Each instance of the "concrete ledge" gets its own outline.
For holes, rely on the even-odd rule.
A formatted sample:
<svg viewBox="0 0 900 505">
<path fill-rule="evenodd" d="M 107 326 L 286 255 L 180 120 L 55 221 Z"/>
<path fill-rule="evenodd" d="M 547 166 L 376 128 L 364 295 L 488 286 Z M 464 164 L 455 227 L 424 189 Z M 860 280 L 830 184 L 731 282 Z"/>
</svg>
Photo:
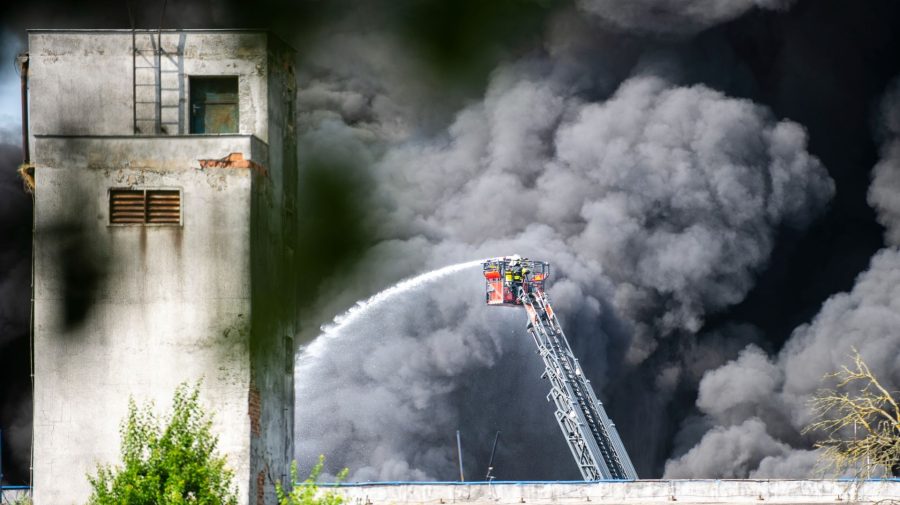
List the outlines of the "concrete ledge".
<svg viewBox="0 0 900 505">
<path fill-rule="evenodd" d="M 351 484 L 325 488 L 336 490 L 347 498 L 351 505 L 427 504 L 465 503 L 478 504 L 577 504 L 590 503 L 638 505 L 648 503 L 695 504 L 729 503 L 776 504 L 814 504 L 871 503 L 894 501 L 900 502 L 900 479 L 859 481 L 853 480 L 660 480 L 577 482 L 509 482 L 477 483 L 393 483 Z"/>
<path fill-rule="evenodd" d="M 47 169 L 77 170 L 82 169 L 103 170 L 132 169 L 168 172 L 203 168 L 199 160 L 210 159 L 221 159 L 232 153 L 241 153 L 243 158 L 261 167 L 268 166 L 268 145 L 254 135 L 128 136 L 90 136 L 38 135 L 34 137 L 34 161 L 37 173 Z"/>
</svg>

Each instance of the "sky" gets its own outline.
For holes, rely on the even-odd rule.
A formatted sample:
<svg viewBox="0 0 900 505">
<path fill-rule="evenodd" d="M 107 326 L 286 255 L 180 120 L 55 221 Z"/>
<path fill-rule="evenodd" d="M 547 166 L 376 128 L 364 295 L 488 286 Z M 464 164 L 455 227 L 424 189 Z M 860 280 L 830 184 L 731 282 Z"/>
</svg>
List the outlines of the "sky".
<svg viewBox="0 0 900 505">
<path fill-rule="evenodd" d="M 589 0 L 330 2 L 265 0 L 250 9 L 235 1 L 170 1 L 165 27 L 266 27 L 294 45 L 298 50 L 298 138 L 301 166 L 301 256 L 319 262 L 301 287 L 302 344 L 322 337 L 320 327 L 352 304 L 413 275 L 462 261 L 514 252 L 552 261 L 555 275 L 550 291 L 564 328 L 643 477 L 803 477 L 815 474 L 817 434 L 802 432 L 811 417 L 807 401 L 855 347 L 889 387 L 900 388 L 900 293 L 900 175 L 900 6 L 889 0 Z M 480 282 L 459 272 L 440 290 L 417 291 L 343 329 L 320 350 L 325 358 L 298 368 L 297 456 L 302 462 L 327 453 L 330 472 L 347 465 L 353 479 L 454 479 L 452 433 L 461 428 L 470 440 L 467 466 L 484 463 L 497 429 L 504 433 L 497 461 L 498 479 L 577 479 L 553 419 L 538 363 L 516 317 L 484 312 Z M 27 307 L 21 305 L 30 247 L 30 204 L 12 173 L 17 165 L 18 81 L 12 62 L 28 27 L 128 27 L 128 13 L 121 2 L 40 2 L 1 7 L 0 128 L 4 133 L 0 218 L 6 238 L 0 245 L 0 359 L 6 363 L 0 394 L 0 427 L 15 434 L 3 453 L 11 480 L 22 482 L 27 455 L 30 400 L 21 355 L 27 347 Z M 158 4 L 132 6 L 140 27 L 157 26 Z M 315 197 L 321 187 L 342 188 L 333 200 Z"/>
<path fill-rule="evenodd" d="M 3 63 L 0 69 L 0 129 L 6 131 L 21 129 L 21 93 L 20 80 L 16 68 L 16 57 L 24 48 L 21 39 L 9 32 L 4 32 L 0 41 L 0 59 Z"/>
</svg>

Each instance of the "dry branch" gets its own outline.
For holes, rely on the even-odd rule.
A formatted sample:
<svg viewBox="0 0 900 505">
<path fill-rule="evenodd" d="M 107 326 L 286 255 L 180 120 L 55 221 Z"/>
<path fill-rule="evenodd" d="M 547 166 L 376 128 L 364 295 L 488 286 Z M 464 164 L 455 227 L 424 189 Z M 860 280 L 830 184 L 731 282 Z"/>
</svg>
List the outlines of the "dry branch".
<svg viewBox="0 0 900 505">
<path fill-rule="evenodd" d="M 824 461 L 828 467 L 840 474 L 851 472 L 864 479 L 877 475 L 900 473 L 900 407 L 897 400 L 900 393 L 887 391 L 855 349 L 852 357 L 854 368 L 843 366 L 839 371 L 825 377 L 837 381 L 834 389 L 821 389 L 811 401 L 811 407 L 816 415 L 815 421 L 805 428 L 803 433 L 821 433 L 824 437 L 814 445 L 823 450 Z"/>
</svg>

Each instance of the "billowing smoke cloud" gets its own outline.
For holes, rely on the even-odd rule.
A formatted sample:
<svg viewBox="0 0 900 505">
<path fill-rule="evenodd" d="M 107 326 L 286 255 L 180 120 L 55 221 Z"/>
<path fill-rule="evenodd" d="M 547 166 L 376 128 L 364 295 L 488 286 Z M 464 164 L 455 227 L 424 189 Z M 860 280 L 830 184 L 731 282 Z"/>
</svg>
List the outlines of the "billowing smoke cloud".
<svg viewBox="0 0 900 505">
<path fill-rule="evenodd" d="M 717 475 L 723 478 L 745 478 L 750 470 L 758 466 L 763 459 L 782 456 L 791 450 L 787 445 L 776 440 L 767 434 L 763 422 L 755 418 L 750 418 L 738 426 L 717 427 L 707 433 L 699 444 L 673 464 L 671 470 L 667 467 L 666 478 L 678 478 L 693 477 L 697 475 Z"/>
<path fill-rule="evenodd" d="M 16 171 L 22 159 L 21 147 L 18 143 L 21 133 L 12 127 L 1 127 L 0 132 L 0 235 L 3 243 L 0 249 L 0 385 L 0 426 L 3 430 L 3 455 L 5 480 L 15 482 L 22 482 L 27 473 L 30 450 L 31 416 L 28 333 L 30 301 L 31 245 L 31 202 Z"/>
<path fill-rule="evenodd" d="M 692 34 L 720 23 L 734 19 L 753 8 L 786 10 L 795 0 L 577 0 L 578 6 L 583 10 L 629 32 L 645 32 L 678 35 Z"/>
<path fill-rule="evenodd" d="M 423 126 L 429 123 L 429 114 L 440 116 L 441 107 L 424 107 L 425 103 L 435 100 L 433 84 L 422 79 L 409 79 L 411 75 L 428 75 L 413 57 L 397 58 L 397 54 L 406 54 L 400 42 L 384 33 L 371 33 L 354 26 L 344 29 L 336 26 L 332 35 L 324 38 L 308 52 L 306 65 L 301 68 L 297 107 L 301 128 L 313 128 L 331 119 L 354 126 L 354 131 L 365 138 L 386 139 L 398 139 L 406 136 L 411 125 Z"/>
<path fill-rule="evenodd" d="M 701 86 L 678 86 L 657 75 L 641 74 L 624 81 L 608 100 L 592 103 L 569 91 L 568 81 L 522 63 L 497 70 L 483 100 L 460 111 L 446 133 L 389 148 L 374 169 L 374 197 L 380 204 L 374 221 L 382 223 L 383 239 L 362 267 L 363 272 L 398 271 L 397 263 L 431 268 L 459 261 L 516 252 L 554 262 L 556 280 L 550 291 L 578 354 L 592 357 L 589 373 L 597 389 L 619 388 L 625 370 L 642 364 L 669 335 L 696 333 L 706 316 L 740 301 L 752 286 L 754 274 L 766 263 L 779 227 L 803 228 L 825 205 L 835 189 L 820 162 L 806 151 L 806 132 L 794 122 L 775 120 L 766 109 Z M 306 461 L 320 453 L 331 455 L 333 465 L 351 466 L 353 480 L 454 478 L 452 435 L 458 427 L 476 439 L 469 464 L 480 463 L 495 428 L 503 431 L 507 451 L 520 457 L 505 462 L 505 478 L 577 478 L 576 468 L 560 468 L 566 445 L 548 434 L 557 433 L 550 406 L 545 404 L 546 384 L 539 382 L 540 364 L 522 327 L 522 314 L 483 307 L 483 283 L 476 271 L 422 288 L 346 329 L 317 361 L 304 364 L 298 376 L 298 457 Z M 659 387 L 679 380 L 680 371 L 675 364 L 659 378 Z M 641 419 L 637 403 L 620 411 L 626 418 Z M 549 454 L 544 464 L 523 455 Z M 624 421 L 624 436 L 637 438 Z"/>
<path fill-rule="evenodd" d="M 676 459 L 668 462 L 666 466 L 665 478 L 692 478 L 713 476 L 720 478 L 807 478 L 814 474 L 819 458 L 816 451 L 796 449 L 770 435 L 767 431 L 765 423 L 757 418 L 751 417 L 739 424 L 714 427 L 704 435 L 701 441 L 687 453 Z"/>
<path fill-rule="evenodd" d="M 774 358 L 770 358 L 758 348 L 751 346 L 744 350 L 739 358 L 705 375 L 701 382 L 697 405 L 715 427 L 706 433 L 699 443 L 682 456 L 667 462 L 666 477 L 741 477 L 754 476 L 805 477 L 813 474 L 815 458 L 808 449 L 812 443 L 799 434 L 811 421 L 812 417 L 808 402 L 816 391 L 825 386 L 824 376 L 850 363 L 852 349 L 857 349 L 866 362 L 889 390 L 897 390 L 900 385 L 900 363 L 896 360 L 900 347 L 900 304 L 900 251 L 890 248 L 878 253 L 873 259 L 870 269 L 859 277 L 852 291 L 834 296 L 825 303 L 820 313 L 809 324 L 798 327 L 782 351 Z M 716 466 L 707 466 L 706 462 L 719 456 L 722 446 L 739 448 L 746 457 L 721 460 Z"/>
<path fill-rule="evenodd" d="M 298 100 L 299 130 L 305 133 L 301 157 L 317 149 L 338 153 L 349 181 L 377 160 L 372 180 L 361 179 L 376 209 L 365 217 L 379 238 L 358 264 L 345 264 L 312 295 L 317 304 L 304 319 L 306 340 L 319 334 L 309 327 L 405 276 L 458 261 L 516 251 L 554 262 L 552 295 L 576 352 L 618 424 L 643 477 L 659 476 L 662 461 L 671 453 L 670 475 L 787 477 L 807 474 L 816 455 L 797 431 L 804 413 L 781 403 L 805 396 L 785 358 L 764 355 L 780 347 L 787 333 L 769 334 L 743 300 L 775 248 L 777 262 L 750 297 L 764 298 L 765 322 L 790 329 L 858 269 L 874 249 L 869 215 L 857 211 L 859 177 L 871 163 L 865 122 L 872 96 L 897 69 L 897 7 L 888 1 L 830 3 L 807 0 L 788 16 L 777 15 L 790 1 L 578 0 L 575 12 L 554 12 L 536 57 L 497 70 L 484 97 L 480 82 L 461 91 L 456 74 L 473 72 L 458 62 L 514 61 L 530 48 L 515 45 L 539 32 L 511 19 L 526 2 L 420 2 L 371 3 L 367 10 L 358 2 L 263 2 L 250 9 L 234 2 L 169 4 L 166 26 L 278 26 L 303 53 Z M 578 478 L 544 397 L 540 365 L 516 312 L 481 307 L 481 277 L 470 271 L 417 290 L 332 340 L 321 360 L 298 376 L 298 455 L 304 463 L 323 451 L 332 467 L 350 465 L 354 479 L 421 478 L 455 479 L 454 430 L 462 428 L 467 478 L 482 476 L 494 430 L 503 430 L 495 475 L 501 478 Z M 19 2 L 3 6 L 17 27 L 127 27 L 123 4 Z M 856 334 L 893 309 L 874 290 L 835 297 L 832 316 Z M 834 210 L 790 263 L 786 249 L 834 190 L 817 161 L 808 155 L 803 128 L 772 116 L 794 118 L 810 128 L 812 151 L 822 156 L 840 186 Z M 12 331 L 0 357 L 27 356 L 27 322 L 17 301 L 28 286 L 27 274 L 5 285 L 1 302 Z M 5 380 L 0 417 L 27 419 L 27 364 L 16 358 L 17 383 Z M 662 50 L 654 63 L 683 62 L 702 87 L 632 69 L 648 47 Z M 29 208 L 0 197 L 2 224 L 30 223 Z M 811 384 L 845 357 L 845 348 L 833 356 L 811 344 L 823 361 L 803 384 Z M 27 479 L 27 422 L 16 437 L 20 483 Z M 702 466 L 711 446 L 721 442 L 732 458 L 716 467 Z M 890 230 L 893 190 L 871 198 Z M 139 27 L 156 26 L 159 5 L 135 8 Z M 686 411 L 706 371 L 735 360 L 702 382 L 703 399 L 695 415 Z M 6 241 L 0 260 L 28 254 L 28 241 Z M 800 263 L 815 271 L 784 282 L 777 273 Z M 872 192 L 893 186 L 888 169 L 876 171 Z M 796 335 L 824 335 L 830 323 L 817 320 Z M 771 105 L 774 115 L 748 101 L 729 98 L 711 87 Z M 6 171 L 0 190 L 19 183 Z M 508 26 L 520 27 L 516 38 L 502 36 Z M 686 419 L 673 442 L 670 426 Z M 753 384 L 733 381 L 745 372 Z M 895 355 L 887 338 L 883 356 Z"/>
<path fill-rule="evenodd" d="M 900 81 L 895 81 L 883 100 L 881 111 L 881 119 L 882 135 L 886 138 L 883 145 L 881 160 L 873 167 L 872 182 L 869 191 L 868 199 L 870 204 L 878 212 L 878 221 L 886 228 L 885 237 L 888 244 L 895 246 L 900 246 Z"/>
<path fill-rule="evenodd" d="M 0 346 L 5 345 L 21 336 L 22 332 L 27 330 L 29 304 L 25 300 L 30 298 L 29 292 L 20 292 L 21 286 L 30 286 L 30 246 L 29 241 L 31 228 L 29 196 L 24 192 L 23 183 L 15 171 L 21 161 L 21 147 L 8 141 L 15 139 L 15 135 L 8 129 L 0 129 L 0 163 L 3 167 L 0 173 L 0 234 L 12 244 L 19 246 L 0 249 L 0 309 Z"/>
<path fill-rule="evenodd" d="M 697 406 L 706 418 L 687 420 L 684 430 L 697 431 L 699 423 L 711 428 L 693 448 L 666 464 L 665 476 L 684 477 L 810 476 L 814 473 L 815 453 L 809 450 L 816 434 L 802 436 L 801 432 L 812 420 L 809 401 L 818 389 L 827 386 L 824 376 L 850 364 L 853 349 L 858 350 L 873 372 L 891 392 L 900 389 L 900 301 L 900 250 L 891 246 L 874 255 L 868 270 L 859 276 L 851 292 L 832 296 L 812 321 L 797 328 L 779 354 L 772 358 L 755 346 L 748 346 L 736 360 L 706 374 L 700 382 Z M 900 228 L 898 172 L 900 168 L 900 144 L 896 138 L 900 133 L 900 88 L 894 86 L 883 99 L 881 115 L 886 136 L 881 159 L 874 169 L 868 200 L 877 209 L 879 221 L 886 227 L 886 241 L 896 247 Z M 705 462 L 717 457 L 721 445 L 741 448 L 747 457 L 721 461 L 717 466 L 707 466 Z"/>
</svg>

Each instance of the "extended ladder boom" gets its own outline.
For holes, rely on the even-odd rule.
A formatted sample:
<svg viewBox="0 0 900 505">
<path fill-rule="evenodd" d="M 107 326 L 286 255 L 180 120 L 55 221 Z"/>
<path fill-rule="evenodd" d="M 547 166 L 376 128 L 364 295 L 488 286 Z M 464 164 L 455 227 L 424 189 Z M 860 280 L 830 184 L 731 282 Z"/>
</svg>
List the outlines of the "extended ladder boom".
<svg viewBox="0 0 900 505">
<path fill-rule="evenodd" d="M 485 263 L 484 268 L 487 285 L 487 301 L 489 305 L 524 306 L 529 320 L 527 328 L 546 366 L 542 377 L 550 380 L 551 390 L 547 397 L 556 407 L 555 416 L 582 475 L 585 480 L 637 480 L 636 472 L 614 425 L 607 415 L 573 353 L 544 291 L 544 283 L 549 274 L 549 265 L 545 262 L 522 260 L 512 257 L 492 260 Z"/>
<path fill-rule="evenodd" d="M 637 475 L 614 424 L 609 418 L 574 356 L 545 293 L 541 291 L 525 293 L 523 288 L 519 287 L 520 295 L 529 317 L 528 330 L 537 346 L 546 368 L 542 377 L 549 379 L 552 388 L 547 398 L 556 404 L 556 418 L 584 479 L 589 480 L 611 479 L 622 480 L 637 479 Z"/>
</svg>

